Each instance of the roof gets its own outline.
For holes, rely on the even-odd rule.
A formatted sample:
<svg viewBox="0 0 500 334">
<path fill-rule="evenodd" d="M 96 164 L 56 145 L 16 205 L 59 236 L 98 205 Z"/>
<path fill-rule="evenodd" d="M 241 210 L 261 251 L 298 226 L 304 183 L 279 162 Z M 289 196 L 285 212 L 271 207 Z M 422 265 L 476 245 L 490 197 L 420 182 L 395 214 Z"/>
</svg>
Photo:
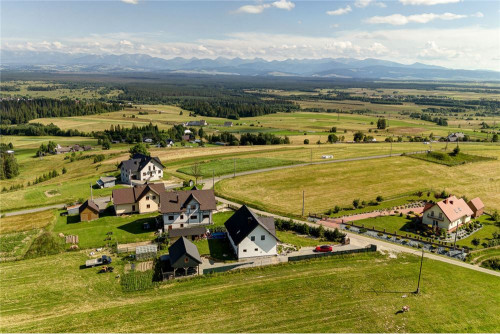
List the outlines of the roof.
<svg viewBox="0 0 500 334">
<path fill-rule="evenodd" d="M 206 227 L 201 226 L 197 226 L 195 227 L 184 228 L 180 228 L 169 230 L 168 231 L 168 236 L 172 238 L 177 237 L 181 237 L 197 235 L 201 235 L 205 234 L 207 231 Z"/>
<path fill-rule="evenodd" d="M 99 208 L 95 202 L 91 200 L 88 200 L 82 204 L 79 208 L 79 211 L 80 213 L 87 208 L 88 208 L 95 212 L 95 213 L 99 213 Z"/>
<path fill-rule="evenodd" d="M 156 253 L 158 248 L 156 244 L 152 244 L 150 245 L 137 246 L 136 249 L 136 254 L 145 254 L 154 252 Z"/>
<path fill-rule="evenodd" d="M 484 204 L 483 203 L 480 199 L 481 198 L 477 197 L 471 200 L 470 200 L 468 204 L 471 209 L 479 210 L 484 208 Z M 471 206 L 472 204 L 473 208 Z"/>
<path fill-rule="evenodd" d="M 116 181 L 116 177 L 108 176 L 103 176 L 105 177 L 100 177 L 99 181 L 103 182 L 103 183 Z"/>
<path fill-rule="evenodd" d="M 224 224 L 231 238 L 236 245 L 240 244 L 256 227 L 260 225 L 274 237 L 278 240 L 276 234 L 274 222 L 274 218 L 268 217 L 259 217 L 254 213 L 245 205 L 244 205 L 234 213 Z"/>
<path fill-rule="evenodd" d="M 112 192 L 113 203 L 116 205 L 119 204 L 128 204 L 135 203 L 138 201 L 150 191 L 153 191 L 161 197 L 165 191 L 165 187 L 163 183 L 151 183 L 153 184 L 137 185 L 132 188 L 114 189 Z"/>
<path fill-rule="evenodd" d="M 140 171 L 152 160 L 156 162 L 164 169 L 164 165 L 163 165 L 158 157 L 152 157 L 137 153 L 133 155 L 131 159 L 122 161 L 117 168 L 121 168 L 122 166 L 127 170 L 134 172 Z"/>
<path fill-rule="evenodd" d="M 462 198 L 458 199 L 454 196 L 448 197 L 448 198 L 436 203 L 436 204 L 441 210 L 446 217 L 452 222 L 464 216 L 472 216 L 473 212 L 467 204 Z"/>
<path fill-rule="evenodd" d="M 197 201 L 200 205 L 200 210 L 205 211 L 212 210 L 216 210 L 216 204 L 215 195 L 213 189 L 207 190 L 196 190 L 178 191 L 168 192 L 164 193 L 161 197 L 160 210 L 161 213 L 172 213 L 185 212 L 187 208 L 188 203 L 193 199 Z"/>
<path fill-rule="evenodd" d="M 184 237 L 181 237 L 169 247 L 169 253 L 171 264 L 177 262 L 182 256 L 189 255 L 192 259 L 201 264 L 202 262 L 199 252 L 196 246 L 191 242 Z"/>
</svg>

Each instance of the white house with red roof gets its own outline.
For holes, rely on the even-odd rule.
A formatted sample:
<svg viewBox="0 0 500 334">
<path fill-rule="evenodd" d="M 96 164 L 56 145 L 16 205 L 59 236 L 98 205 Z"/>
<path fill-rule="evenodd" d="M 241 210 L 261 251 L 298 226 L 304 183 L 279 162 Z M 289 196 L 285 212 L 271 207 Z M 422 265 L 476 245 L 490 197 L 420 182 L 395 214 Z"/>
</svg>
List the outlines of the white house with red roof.
<svg viewBox="0 0 500 334">
<path fill-rule="evenodd" d="M 433 205 L 429 205 L 423 210 L 422 223 L 434 228 L 438 227 L 442 229 L 445 229 L 450 232 L 455 230 L 458 227 L 470 221 L 474 213 L 468 205 L 463 199 L 459 199 L 454 196 L 451 196 Z"/>
</svg>

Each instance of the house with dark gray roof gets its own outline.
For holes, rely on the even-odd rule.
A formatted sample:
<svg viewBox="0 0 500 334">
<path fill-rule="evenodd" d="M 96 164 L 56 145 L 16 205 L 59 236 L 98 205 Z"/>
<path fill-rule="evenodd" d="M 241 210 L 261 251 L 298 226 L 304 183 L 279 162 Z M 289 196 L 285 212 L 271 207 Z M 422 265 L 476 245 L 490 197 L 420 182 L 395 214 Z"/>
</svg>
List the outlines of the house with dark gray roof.
<svg viewBox="0 0 500 334">
<path fill-rule="evenodd" d="M 161 265 L 161 270 L 163 279 L 175 278 L 177 276 L 184 276 L 197 274 L 199 270 L 199 266 L 202 262 L 198 249 L 194 244 L 185 238 L 181 237 L 169 247 L 169 254 L 160 257 Z"/>
<path fill-rule="evenodd" d="M 246 206 L 244 205 L 234 213 L 225 223 L 229 240 L 238 259 L 245 258 L 267 256 L 273 256 L 277 255 L 277 245 L 278 241 L 275 228 L 274 218 L 270 217 L 262 217 L 255 214 Z"/>
<path fill-rule="evenodd" d="M 127 160 L 121 162 L 118 167 L 121 173 L 121 183 L 131 183 L 132 180 L 145 181 L 150 181 L 161 180 L 163 177 L 163 171 L 164 167 L 158 157 L 152 157 L 141 154 L 134 154 L 131 159 Z"/>
<path fill-rule="evenodd" d="M 213 189 L 205 190 L 191 189 L 193 190 L 165 192 L 161 197 L 160 212 L 163 216 L 164 226 L 165 231 L 180 228 L 184 228 L 202 225 L 207 225 L 212 223 L 212 213 L 216 208 L 216 204 L 215 195 Z"/>
<path fill-rule="evenodd" d="M 148 183 L 144 185 L 137 185 L 130 188 L 114 189 L 112 192 L 112 198 L 116 214 L 117 215 L 137 213 L 147 213 L 159 211 L 160 202 L 160 198 L 165 192 L 165 187 L 163 183 Z"/>
</svg>

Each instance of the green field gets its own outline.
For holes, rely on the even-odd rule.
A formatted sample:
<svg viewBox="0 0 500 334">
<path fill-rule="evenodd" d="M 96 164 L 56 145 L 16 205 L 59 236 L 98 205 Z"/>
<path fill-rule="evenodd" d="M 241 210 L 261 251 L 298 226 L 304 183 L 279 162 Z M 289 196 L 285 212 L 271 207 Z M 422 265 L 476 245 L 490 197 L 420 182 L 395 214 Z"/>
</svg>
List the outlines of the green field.
<svg viewBox="0 0 500 334">
<path fill-rule="evenodd" d="M 414 154 L 409 154 L 408 156 L 413 158 L 449 166 L 456 166 L 464 164 L 491 160 L 496 158 L 460 153 L 456 154 L 451 153 L 447 153 L 432 151 L 433 152 Z"/>
<path fill-rule="evenodd" d="M 204 162 L 199 165 L 200 170 L 199 172 L 202 177 L 207 178 L 211 177 L 213 175 L 217 176 L 230 174 L 234 172 L 238 173 L 246 171 L 261 169 L 302 163 L 302 161 L 297 161 L 280 159 L 266 158 L 240 158 L 236 159 L 215 160 Z M 193 175 L 193 166 L 191 167 L 186 167 L 178 169 L 177 171 L 189 175 Z"/>
<path fill-rule="evenodd" d="M 396 260 L 377 254 L 336 257 L 229 273 L 167 284 L 155 289 L 132 293 L 123 292 L 118 279 L 112 274 L 97 274 L 97 269 L 78 269 L 88 257 L 82 253 L 66 253 L 36 259 L 1 264 L 0 288 L 1 292 L 0 331 L 5 332 L 498 332 L 500 328 L 496 316 L 500 311 L 500 294 L 497 277 L 432 260 L 424 260 L 421 293 L 418 297 L 410 293 L 415 290 L 419 267 L 419 257 L 399 254 Z M 459 293 L 448 285 L 450 281 L 461 282 Z M 404 304 L 410 306 L 410 312 L 398 314 Z M 115 265 L 119 273 L 123 267 L 118 261 Z"/>
</svg>

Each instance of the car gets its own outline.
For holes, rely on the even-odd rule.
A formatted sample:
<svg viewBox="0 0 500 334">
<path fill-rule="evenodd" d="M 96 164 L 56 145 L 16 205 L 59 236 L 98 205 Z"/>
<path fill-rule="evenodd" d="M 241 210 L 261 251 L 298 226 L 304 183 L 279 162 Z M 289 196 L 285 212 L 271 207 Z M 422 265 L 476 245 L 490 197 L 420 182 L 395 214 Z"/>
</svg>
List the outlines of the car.
<svg viewBox="0 0 500 334">
<path fill-rule="evenodd" d="M 320 246 L 317 246 L 314 251 L 317 252 L 332 252 L 333 250 L 332 246 L 328 245 L 324 245 Z"/>
</svg>

